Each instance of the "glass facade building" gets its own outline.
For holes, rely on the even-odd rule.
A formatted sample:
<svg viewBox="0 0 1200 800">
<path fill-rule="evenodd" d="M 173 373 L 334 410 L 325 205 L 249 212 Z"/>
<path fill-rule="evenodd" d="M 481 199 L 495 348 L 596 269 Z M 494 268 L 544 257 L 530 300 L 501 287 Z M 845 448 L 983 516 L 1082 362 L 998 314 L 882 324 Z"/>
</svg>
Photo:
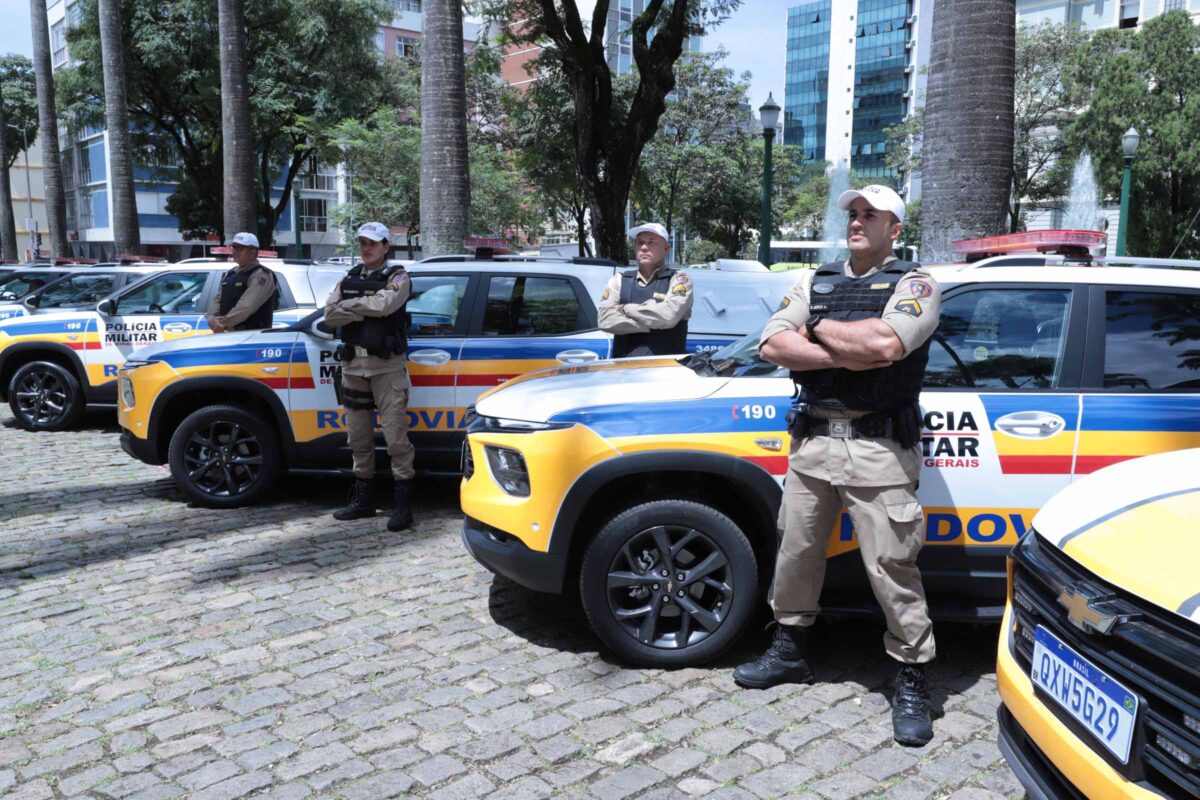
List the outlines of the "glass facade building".
<svg viewBox="0 0 1200 800">
<path fill-rule="evenodd" d="M 822 160 L 826 158 L 826 119 L 829 101 L 830 29 L 832 0 L 817 0 L 788 10 L 784 116 L 784 144 L 802 147 L 806 160 Z"/>
<path fill-rule="evenodd" d="M 901 122 L 906 113 L 908 33 L 907 19 L 911 11 L 911 0 L 858 0 L 855 54 L 855 82 L 853 96 L 853 121 L 851 143 L 851 168 L 858 174 L 884 180 L 895 180 L 897 174 L 885 166 L 886 128 Z"/>
</svg>

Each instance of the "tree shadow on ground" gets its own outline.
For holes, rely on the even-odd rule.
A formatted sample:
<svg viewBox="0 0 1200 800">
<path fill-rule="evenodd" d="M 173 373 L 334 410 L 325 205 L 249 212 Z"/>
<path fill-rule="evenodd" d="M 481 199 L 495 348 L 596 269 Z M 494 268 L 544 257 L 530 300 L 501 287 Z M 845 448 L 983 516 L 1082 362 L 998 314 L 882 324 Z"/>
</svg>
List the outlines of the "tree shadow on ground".
<svg viewBox="0 0 1200 800">
<path fill-rule="evenodd" d="M 68 430 L 119 434 L 121 430 L 115 409 L 94 409 L 86 410 L 82 415 Z M 0 425 L 6 428 L 14 430 L 22 430 L 13 417 L 10 415 L 0 420 Z M 55 432 L 39 431 L 26 431 L 30 435 L 52 434 Z"/>
</svg>

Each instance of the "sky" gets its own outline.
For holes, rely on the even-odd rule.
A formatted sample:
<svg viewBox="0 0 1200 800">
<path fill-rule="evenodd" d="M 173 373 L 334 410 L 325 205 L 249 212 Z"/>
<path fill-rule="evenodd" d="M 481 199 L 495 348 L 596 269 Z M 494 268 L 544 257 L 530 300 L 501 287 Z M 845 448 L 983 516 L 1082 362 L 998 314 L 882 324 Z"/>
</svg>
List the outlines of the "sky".
<svg viewBox="0 0 1200 800">
<path fill-rule="evenodd" d="M 747 70 L 752 73 L 749 101 L 756 110 L 767 98 L 768 92 L 773 93 L 777 103 L 783 106 L 785 64 L 786 10 L 797 0 L 743 0 L 742 5 L 728 21 L 705 37 L 704 50 L 712 51 L 723 45 L 729 52 L 727 63 L 738 75 Z M 0 54 L 13 52 L 32 57 L 32 38 L 30 28 L 30 4 L 25 0 L 0 0 L 0 17 L 6 24 L 0 26 Z"/>
</svg>

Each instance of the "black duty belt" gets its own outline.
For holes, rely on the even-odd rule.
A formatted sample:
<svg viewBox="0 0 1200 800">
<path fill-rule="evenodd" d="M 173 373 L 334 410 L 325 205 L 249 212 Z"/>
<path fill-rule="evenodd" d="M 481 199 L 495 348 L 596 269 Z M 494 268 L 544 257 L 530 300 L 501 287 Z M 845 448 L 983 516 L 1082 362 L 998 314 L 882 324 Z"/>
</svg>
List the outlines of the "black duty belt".
<svg viewBox="0 0 1200 800">
<path fill-rule="evenodd" d="M 803 437 L 822 436 L 845 439 L 860 438 L 894 438 L 894 424 L 890 415 L 878 414 L 870 414 L 857 419 L 830 419 L 805 416 L 801 427 Z"/>
</svg>

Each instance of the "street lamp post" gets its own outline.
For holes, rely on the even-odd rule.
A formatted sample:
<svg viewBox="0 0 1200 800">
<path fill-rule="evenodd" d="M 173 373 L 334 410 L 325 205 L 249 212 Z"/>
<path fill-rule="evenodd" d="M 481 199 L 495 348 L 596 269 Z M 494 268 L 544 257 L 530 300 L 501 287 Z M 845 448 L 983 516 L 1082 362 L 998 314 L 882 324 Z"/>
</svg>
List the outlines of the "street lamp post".
<svg viewBox="0 0 1200 800">
<path fill-rule="evenodd" d="M 771 204 L 772 182 L 772 148 L 781 107 L 773 101 L 773 95 L 769 94 L 768 99 L 759 109 L 761 122 L 763 127 L 764 147 L 764 169 L 761 222 L 760 227 L 758 260 L 765 266 L 770 267 L 770 242 L 772 226 Z"/>
<path fill-rule="evenodd" d="M 1132 162 L 1140 141 L 1140 136 L 1137 130 L 1132 127 L 1122 136 L 1122 147 L 1124 164 L 1116 245 L 1116 256 L 1122 256 L 1126 255 L 1127 230 L 1129 222 L 1129 210 L 1131 187 L 1131 172 Z"/>
<path fill-rule="evenodd" d="M 293 218 L 296 253 L 296 258 L 303 258 L 303 250 L 301 226 L 301 196 L 299 190 L 293 189 Z"/>
</svg>

